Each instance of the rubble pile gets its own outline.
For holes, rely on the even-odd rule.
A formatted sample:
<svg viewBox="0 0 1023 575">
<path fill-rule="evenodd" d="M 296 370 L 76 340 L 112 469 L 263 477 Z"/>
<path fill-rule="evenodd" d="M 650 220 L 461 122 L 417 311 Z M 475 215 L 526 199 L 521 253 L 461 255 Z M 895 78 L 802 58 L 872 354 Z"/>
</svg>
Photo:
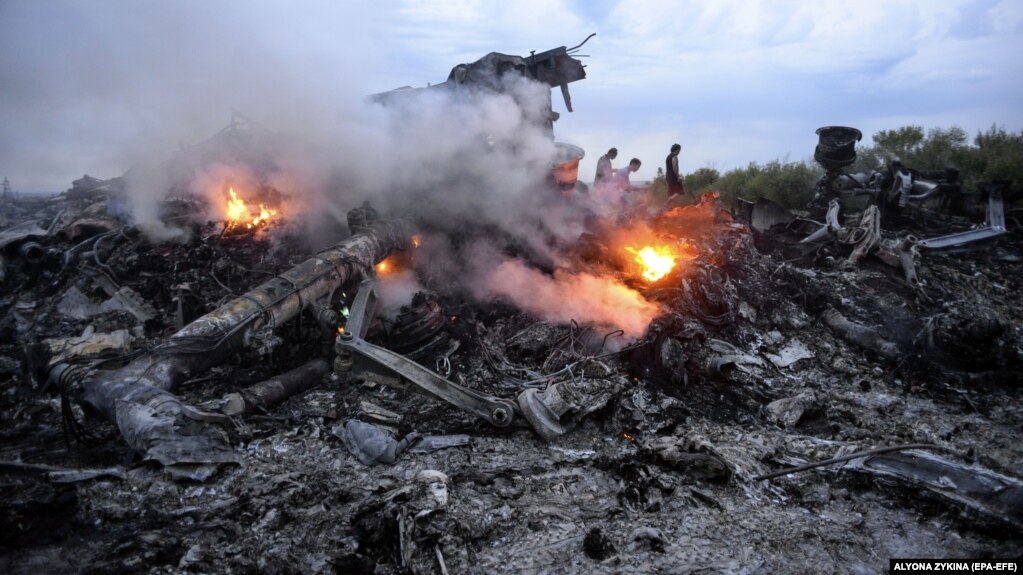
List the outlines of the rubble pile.
<svg viewBox="0 0 1023 575">
<path fill-rule="evenodd" d="M 118 210 L 118 182 L 82 179 L 64 196 L 3 203 L 0 371 L 3 375 L 0 469 L 3 572 L 340 572 L 344 573 L 777 572 L 808 564 L 823 572 L 877 572 L 895 556 L 1016 556 L 1023 527 L 1021 368 L 1021 238 L 1015 229 L 967 253 L 911 252 L 913 282 L 902 263 L 864 256 L 848 264 L 854 247 L 840 241 L 805 244 L 807 222 L 763 206 L 735 219 L 709 194 L 697 205 L 620 221 L 595 220 L 567 252 L 588 270 L 623 281 L 659 310 L 641 337 L 577 321 L 548 323 L 508 302 L 479 302 L 449 288 L 441 274 L 421 278 L 423 289 L 394 316 L 378 316 L 375 289 L 388 283 L 380 260 L 414 269 L 420 238 L 394 224 L 387 239 L 373 239 L 387 223 L 365 208 L 349 213 L 350 239 L 309 249 L 282 225 L 243 232 L 230 224 L 193 221 L 187 241 L 155 242 L 125 223 Z M 614 233 L 646 226 L 664 243 L 687 248 L 672 270 L 654 280 L 606 255 L 622 251 Z M 195 209 L 170 199 L 164 208 L 176 218 Z M 897 244 L 901 235 L 877 227 L 878 243 Z M 327 267 L 304 285 L 296 273 Z M 855 214 L 840 223 L 853 228 L 862 220 Z"/>
</svg>

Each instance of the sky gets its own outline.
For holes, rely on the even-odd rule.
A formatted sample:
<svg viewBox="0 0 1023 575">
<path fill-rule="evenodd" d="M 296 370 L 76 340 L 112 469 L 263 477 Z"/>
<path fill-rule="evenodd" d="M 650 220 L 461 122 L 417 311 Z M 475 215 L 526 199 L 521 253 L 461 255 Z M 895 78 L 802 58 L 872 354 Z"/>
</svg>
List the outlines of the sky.
<svg viewBox="0 0 1023 575">
<path fill-rule="evenodd" d="M 1012 131 L 1023 130 L 1023 0 L 886 0 L 882 1 L 670 0 L 381 1 L 377 2 L 293 1 L 0 0 L 0 178 L 8 177 L 16 191 L 62 191 L 84 174 L 105 178 L 119 175 L 144 158 L 170 154 L 179 146 L 203 141 L 228 123 L 233 108 L 271 128 L 309 134 L 345 132 L 366 95 L 408 85 L 417 87 L 444 81 L 453 65 L 474 61 L 492 51 L 517 55 L 574 45 L 596 32 L 582 50 L 588 78 L 570 85 L 575 111 L 568 114 L 555 89 L 556 138 L 586 149 L 580 177 L 591 181 L 597 158 L 613 145 L 620 150 L 616 168 L 636 156 L 645 162 L 637 178 L 650 179 L 674 142 L 682 144 L 682 172 L 710 166 L 722 171 L 756 162 L 809 160 L 816 142 L 815 128 L 828 125 L 853 125 L 866 135 L 911 124 L 933 127 L 961 126 L 969 135 L 996 125 Z"/>
</svg>

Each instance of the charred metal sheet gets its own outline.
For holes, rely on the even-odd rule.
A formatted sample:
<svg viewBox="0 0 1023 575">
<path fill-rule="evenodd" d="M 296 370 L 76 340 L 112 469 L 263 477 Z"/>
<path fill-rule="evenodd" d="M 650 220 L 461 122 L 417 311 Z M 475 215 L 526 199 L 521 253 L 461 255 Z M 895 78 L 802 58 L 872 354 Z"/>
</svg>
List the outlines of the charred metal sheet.
<svg viewBox="0 0 1023 575">
<path fill-rule="evenodd" d="M 765 198 L 759 198 L 749 209 L 750 215 L 749 223 L 754 230 L 762 233 L 766 232 L 776 225 L 788 225 L 793 222 L 796 218 L 791 212 L 780 205 L 772 201 Z"/>
<path fill-rule="evenodd" d="M 32 239 L 37 239 L 46 236 L 48 232 L 38 225 L 39 221 L 27 221 L 0 231 L 0 249 L 6 248 L 7 246 Z"/>
<path fill-rule="evenodd" d="M 1001 521 L 1019 530 L 1023 530 L 1023 482 L 978 466 L 960 464 L 930 453 L 919 451 L 881 454 L 853 461 L 844 466 L 848 469 L 896 480 L 914 487 L 928 490 L 947 500 Z"/>
<path fill-rule="evenodd" d="M 992 190 L 989 195 L 986 221 L 985 226 L 974 230 L 939 237 L 920 240 L 918 245 L 924 248 L 934 250 L 946 249 L 958 247 L 975 242 L 995 238 L 1007 233 L 1002 196 L 1000 190 Z"/>
</svg>

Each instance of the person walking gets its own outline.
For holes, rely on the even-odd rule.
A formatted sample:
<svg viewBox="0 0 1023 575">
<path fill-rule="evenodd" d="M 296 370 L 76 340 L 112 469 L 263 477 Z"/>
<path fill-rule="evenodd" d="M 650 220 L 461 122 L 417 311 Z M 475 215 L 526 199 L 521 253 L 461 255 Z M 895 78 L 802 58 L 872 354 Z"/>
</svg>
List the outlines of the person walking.
<svg viewBox="0 0 1023 575">
<path fill-rule="evenodd" d="M 598 159 L 594 183 L 595 186 L 602 186 L 608 184 L 613 176 L 614 172 L 611 161 L 616 158 L 618 152 L 616 148 L 612 147 L 607 153 Z"/>
<path fill-rule="evenodd" d="M 671 146 L 669 155 L 666 157 L 665 172 L 665 177 L 668 188 L 668 195 L 665 203 L 666 205 L 674 199 L 681 196 L 686 193 L 683 180 L 679 170 L 678 157 L 681 150 L 681 145 L 676 143 Z"/>
</svg>

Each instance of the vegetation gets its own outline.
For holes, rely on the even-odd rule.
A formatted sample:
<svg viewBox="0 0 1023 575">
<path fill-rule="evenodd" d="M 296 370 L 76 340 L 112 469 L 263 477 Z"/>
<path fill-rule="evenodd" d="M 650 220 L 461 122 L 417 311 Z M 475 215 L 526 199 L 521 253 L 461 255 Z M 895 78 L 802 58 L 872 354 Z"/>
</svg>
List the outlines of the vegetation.
<svg viewBox="0 0 1023 575">
<path fill-rule="evenodd" d="M 891 159 L 898 159 L 907 167 L 925 170 L 955 168 L 960 171 L 960 181 L 965 192 L 975 192 L 978 182 L 1008 180 L 1013 182 L 1012 189 L 1018 191 L 1023 184 L 1023 132 L 1009 132 L 996 126 L 977 134 L 971 143 L 965 131 L 958 127 L 925 129 L 920 126 L 907 126 L 892 130 L 883 130 L 873 134 L 873 146 L 857 145 L 857 162 L 846 171 L 853 172 L 867 172 L 880 169 Z M 749 200 L 764 197 L 791 209 L 803 208 L 813 197 L 815 183 L 824 171 L 814 163 L 800 162 L 784 162 L 776 160 L 762 165 L 755 163 L 721 173 L 705 166 L 685 176 L 686 190 L 697 195 L 710 190 L 719 191 L 726 202 L 733 203 L 737 197 Z M 663 174 L 660 169 L 653 184 L 663 197 L 666 188 Z"/>
</svg>

